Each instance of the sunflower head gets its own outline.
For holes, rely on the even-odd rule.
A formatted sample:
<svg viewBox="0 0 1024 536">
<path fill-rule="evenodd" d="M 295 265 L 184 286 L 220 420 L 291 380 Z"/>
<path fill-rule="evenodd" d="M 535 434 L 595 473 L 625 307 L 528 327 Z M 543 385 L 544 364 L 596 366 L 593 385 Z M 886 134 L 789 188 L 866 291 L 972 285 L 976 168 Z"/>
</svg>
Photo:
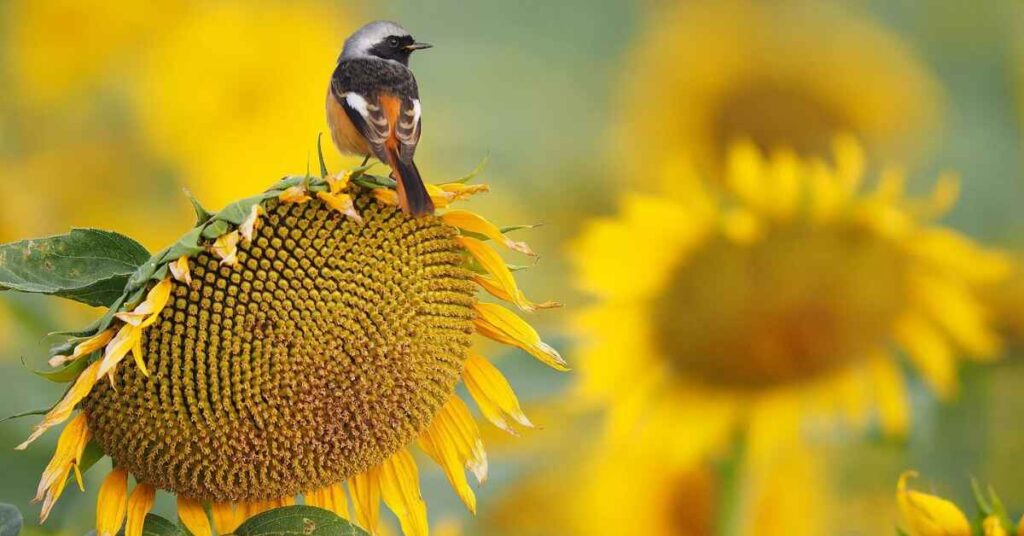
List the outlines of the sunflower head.
<svg viewBox="0 0 1024 536">
<path fill-rule="evenodd" d="M 499 369 L 471 349 L 474 333 L 520 348 L 556 368 L 565 369 L 561 356 L 517 315 L 497 304 L 478 300 L 479 288 L 528 312 L 557 305 L 529 301 L 490 242 L 530 256 L 533 251 L 475 213 L 448 206 L 487 187 L 456 182 L 427 188 L 443 214 L 414 218 L 397 209 L 393 181 L 358 169 L 322 179 L 287 178 L 262 194 L 234 203 L 213 216 L 200 209 L 200 225 L 139 267 L 105 317 L 58 350 L 51 360 L 61 378 L 73 382 L 67 394 L 43 419 L 24 446 L 46 430 L 75 414 L 39 487 L 45 518 L 70 474 L 81 472 L 88 443 L 110 458 L 114 467 L 102 490 L 97 532 L 110 535 L 122 525 L 128 475 L 135 477 L 135 511 L 144 517 L 156 488 L 177 494 L 181 519 L 197 535 L 205 534 L 206 506 L 224 526 L 303 494 L 309 503 L 347 515 L 348 503 L 342 483 L 348 481 L 359 524 L 371 530 L 377 526 L 380 498 L 396 513 L 406 534 L 420 534 L 427 528 L 425 504 L 419 497 L 417 467 L 406 447 L 416 441 L 438 462 L 471 510 L 476 500 L 463 472 L 468 467 L 482 483 L 488 466 L 478 430 L 465 404 L 453 392 L 462 379 L 486 418 L 507 431 L 532 426 Z M 129 535 L 142 529 L 128 507 Z"/>
<path fill-rule="evenodd" d="M 874 407 L 885 429 L 899 433 L 907 426 L 906 403 L 898 360 L 905 356 L 942 397 L 956 392 L 956 353 L 984 359 L 997 356 L 1001 347 L 977 291 L 1008 274 L 1005 255 L 983 249 L 964 236 L 935 223 L 955 202 L 958 183 L 950 177 L 941 178 L 928 199 L 906 197 L 901 172 L 885 169 L 873 186 L 864 187 L 864 160 L 858 144 L 849 138 L 838 138 L 830 164 L 818 158 L 802 159 L 788 149 L 765 155 L 752 143 L 735 144 L 728 159 L 724 184 L 712 186 L 683 174 L 665 176 L 676 181 L 673 195 L 626 197 L 621 216 L 592 223 L 574 250 L 584 288 L 599 300 L 580 316 L 580 327 L 591 342 L 584 349 L 583 379 L 586 392 L 612 405 L 613 423 L 632 434 L 642 429 L 661 434 L 688 415 L 700 419 L 703 434 L 679 433 L 679 453 L 699 450 L 702 434 L 720 438 L 734 428 L 727 423 L 754 418 L 752 431 L 777 438 L 799 436 L 800 414 L 837 411 L 856 422 L 863 421 Z M 625 374 L 635 377 L 631 390 L 620 388 Z"/>
</svg>

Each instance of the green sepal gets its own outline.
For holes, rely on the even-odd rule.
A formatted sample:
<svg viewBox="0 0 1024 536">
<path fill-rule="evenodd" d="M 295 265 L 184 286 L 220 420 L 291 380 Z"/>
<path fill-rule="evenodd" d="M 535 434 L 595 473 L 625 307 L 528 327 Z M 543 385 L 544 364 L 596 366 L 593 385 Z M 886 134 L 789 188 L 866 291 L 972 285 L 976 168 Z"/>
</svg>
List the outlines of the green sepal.
<svg viewBox="0 0 1024 536">
<path fill-rule="evenodd" d="M 93 439 L 88 442 L 83 450 L 81 461 L 79 465 L 79 469 L 83 474 L 93 467 L 98 461 L 102 459 L 105 455 L 98 443 Z"/>
<path fill-rule="evenodd" d="M 110 231 L 76 228 L 67 234 L 27 240 L 0 245 L 0 287 L 9 290 L 58 296 L 94 306 L 110 306 L 123 291 L 131 276 L 150 256 L 144 247 L 129 237 Z"/>
<path fill-rule="evenodd" d="M 188 533 L 178 525 L 173 522 L 166 519 L 155 514 L 146 514 L 142 531 L 142 536 L 187 536 Z"/>
<path fill-rule="evenodd" d="M 337 515 L 327 510 L 307 505 L 295 505 L 270 510 L 253 516 L 240 525 L 234 532 L 235 536 L 367 536 L 366 532 L 356 527 Z"/>
<path fill-rule="evenodd" d="M 321 178 L 326 178 L 328 175 L 328 171 L 326 166 L 321 143 L 323 133 L 319 132 L 317 136 L 317 151 Z"/>
<path fill-rule="evenodd" d="M 395 189 L 397 185 L 396 181 L 392 178 L 365 173 L 358 176 L 352 175 L 351 182 L 368 189 L 373 189 L 382 188 Z"/>
<path fill-rule="evenodd" d="M 189 200 L 192 206 L 196 216 L 196 225 L 201 225 L 207 222 L 213 215 L 213 214 L 204 208 L 196 197 L 186 187 L 182 190 Z"/>
<path fill-rule="evenodd" d="M 33 374 L 56 383 L 67 383 L 76 379 L 79 375 L 88 365 L 90 361 L 89 356 L 82 356 L 62 367 L 49 371 L 43 371 L 35 370 L 23 363 Z M 66 355 L 64 354 L 52 354 L 55 355 Z"/>
<path fill-rule="evenodd" d="M 270 197 L 276 197 L 277 193 L 264 193 L 258 195 L 249 197 L 235 202 L 228 205 L 215 216 L 216 220 L 226 222 L 235 226 L 240 225 L 249 215 L 253 206 L 261 203 Z"/>
<path fill-rule="evenodd" d="M 9 421 L 30 416 L 34 416 L 45 415 L 49 410 L 49 408 L 42 408 L 40 409 L 32 410 L 19 413 L 0 418 L 0 423 Z"/>
<path fill-rule="evenodd" d="M 202 238 L 213 240 L 227 233 L 230 228 L 230 226 L 228 222 L 221 220 L 214 220 L 207 225 L 202 231 L 201 234 Z"/>
<path fill-rule="evenodd" d="M 19 510 L 13 505 L 4 503 L 0 503 L 0 536 L 18 536 L 22 529 L 24 520 Z"/>
<path fill-rule="evenodd" d="M 488 152 L 478 165 L 466 175 L 457 179 L 448 182 L 464 184 L 467 183 L 479 174 L 484 171 L 489 162 L 490 157 L 490 153 Z"/>
</svg>

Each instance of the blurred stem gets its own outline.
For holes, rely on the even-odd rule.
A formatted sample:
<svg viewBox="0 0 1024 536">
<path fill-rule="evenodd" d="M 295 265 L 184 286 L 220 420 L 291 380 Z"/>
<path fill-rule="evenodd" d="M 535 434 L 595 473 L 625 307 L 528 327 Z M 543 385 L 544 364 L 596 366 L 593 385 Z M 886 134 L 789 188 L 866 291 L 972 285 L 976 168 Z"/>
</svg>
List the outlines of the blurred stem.
<svg viewBox="0 0 1024 536">
<path fill-rule="evenodd" d="M 739 435 L 734 442 L 732 451 L 715 465 L 719 484 L 717 496 L 717 512 L 715 528 L 715 536 L 739 536 L 742 532 L 744 519 L 749 495 L 746 491 L 748 484 L 745 455 L 746 451 L 746 443 L 745 436 Z"/>
</svg>

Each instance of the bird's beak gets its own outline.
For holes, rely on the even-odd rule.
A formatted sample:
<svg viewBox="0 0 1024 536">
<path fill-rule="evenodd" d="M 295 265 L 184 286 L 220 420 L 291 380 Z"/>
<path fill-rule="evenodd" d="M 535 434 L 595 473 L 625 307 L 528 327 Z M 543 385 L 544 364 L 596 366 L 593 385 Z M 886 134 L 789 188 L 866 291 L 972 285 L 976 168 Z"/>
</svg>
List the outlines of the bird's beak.
<svg viewBox="0 0 1024 536">
<path fill-rule="evenodd" d="M 417 43 L 419 42 L 408 45 L 403 48 L 411 52 L 417 50 L 432 48 L 433 45 L 426 43 Z"/>
</svg>

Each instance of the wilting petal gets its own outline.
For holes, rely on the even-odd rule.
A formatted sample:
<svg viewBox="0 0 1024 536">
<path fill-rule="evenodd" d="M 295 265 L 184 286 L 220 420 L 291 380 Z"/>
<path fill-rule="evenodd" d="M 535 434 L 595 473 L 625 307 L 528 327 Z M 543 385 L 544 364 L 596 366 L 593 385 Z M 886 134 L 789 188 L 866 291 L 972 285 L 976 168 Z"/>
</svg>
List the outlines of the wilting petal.
<svg viewBox="0 0 1024 536">
<path fill-rule="evenodd" d="M 107 346 L 102 359 L 98 361 L 100 365 L 98 372 L 98 378 L 102 378 L 115 369 L 120 362 L 128 353 L 133 350 L 141 339 L 141 328 L 130 324 L 124 324 L 120 329 L 116 335 Z"/>
<path fill-rule="evenodd" d="M 174 279 L 187 285 L 191 285 L 191 276 L 189 264 L 189 256 L 181 256 L 175 261 L 169 264 L 169 269 Z"/>
<path fill-rule="evenodd" d="M 250 244 L 259 223 L 259 217 L 263 212 L 263 207 L 258 202 L 252 205 L 249 213 L 246 217 L 240 224 L 238 228 L 243 244 Z"/>
<path fill-rule="evenodd" d="M 501 429 L 512 434 L 516 433 L 505 417 L 509 417 L 523 426 L 533 428 L 533 424 L 525 415 L 513 390 L 506 379 L 499 370 L 484 357 L 472 351 L 465 362 L 463 378 L 466 386 L 484 417 Z"/>
<path fill-rule="evenodd" d="M 333 209 L 343 214 L 349 218 L 361 224 L 363 220 L 361 216 L 355 209 L 353 200 L 351 196 L 347 194 L 334 194 L 326 192 L 318 192 L 317 197 L 322 200 Z"/>
<path fill-rule="evenodd" d="M 212 245 L 211 249 L 214 254 L 221 259 L 221 264 L 231 266 L 237 262 L 237 245 L 240 238 L 237 230 L 218 237 Z"/>
<path fill-rule="evenodd" d="M 478 193 L 484 193 L 490 191 L 488 184 L 469 184 L 454 182 L 456 183 L 448 183 L 440 184 L 437 188 L 449 195 L 450 201 L 458 201 L 465 200 Z"/>
<path fill-rule="evenodd" d="M 426 505 L 421 496 L 417 465 L 407 450 L 403 449 L 393 455 L 380 466 L 380 479 L 381 495 L 384 501 L 400 521 L 402 531 L 405 536 L 427 536 L 429 529 L 427 519 Z"/>
<path fill-rule="evenodd" d="M 104 347 L 111 339 L 114 335 L 116 330 L 112 327 L 89 338 L 75 346 L 73 353 L 69 356 L 55 356 L 49 360 L 49 364 L 53 367 L 58 367 L 68 362 L 76 360 L 81 357 L 86 356 Z"/>
<path fill-rule="evenodd" d="M 379 468 L 375 467 L 370 469 L 364 473 L 352 477 L 348 482 L 357 521 L 363 528 L 372 534 L 376 534 L 380 518 L 379 514 L 381 494 L 379 478 Z"/>
<path fill-rule="evenodd" d="M 499 305 L 488 303 L 475 303 L 478 315 L 474 322 L 477 332 L 496 341 L 521 348 L 552 368 L 562 371 L 569 370 L 566 362 L 556 350 L 542 341 L 536 331 L 527 323 L 507 309 Z"/>
<path fill-rule="evenodd" d="M 514 241 L 505 236 L 498 227 L 481 216 L 470 211 L 458 209 L 452 209 L 441 216 L 442 221 L 460 229 L 485 236 L 510 249 L 532 256 L 536 255 L 525 242 Z"/>
<path fill-rule="evenodd" d="M 169 299 L 172 286 L 171 278 L 164 278 L 150 289 L 145 300 L 137 306 L 130 312 L 122 312 L 115 314 L 115 317 L 129 325 L 143 328 L 153 324 L 167 303 Z"/>
<path fill-rule="evenodd" d="M 121 528 L 125 520 L 127 504 L 127 471 L 118 467 L 110 472 L 100 488 L 97 501 L 96 522 L 96 536 L 115 536 Z"/>
<path fill-rule="evenodd" d="M 291 186 L 278 195 L 279 200 L 286 203 L 304 203 L 310 200 L 312 198 L 307 194 L 307 190 L 301 186 Z"/>
<path fill-rule="evenodd" d="M 150 485 L 142 483 L 138 483 L 132 492 L 128 500 L 127 507 L 127 519 L 125 529 L 125 536 L 141 536 L 143 533 L 143 527 L 146 516 L 152 508 L 155 500 L 155 488 Z"/>
<path fill-rule="evenodd" d="M 212 532 L 207 514 L 202 504 L 197 501 L 180 496 L 177 497 L 177 506 L 178 516 L 182 524 L 191 532 L 193 536 L 212 536 Z"/>
<path fill-rule="evenodd" d="M 964 514 L 951 502 L 935 496 L 907 489 L 907 480 L 918 475 L 913 471 L 907 471 L 900 476 L 898 484 L 897 499 L 902 518 L 912 536 L 971 536 L 971 528 Z"/>
<path fill-rule="evenodd" d="M 97 380 L 100 361 L 96 361 L 88 366 L 78 377 L 63 399 L 59 402 L 46 414 L 41 422 L 35 426 L 31 435 L 26 441 L 16 447 L 17 450 L 23 450 L 48 429 L 66 420 L 71 414 L 77 404 L 88 395 Z"/>
<path fill-rule="evenodd" d="M 59 437 L 54 456 L 44 470 L 33 502 L 44 501 L 40 517 L 40 523 L 45 522 L 52 508 L 56 503 L 65 487 L 70 474 L 74 470 L 80 487 L 84 487 L 77 467 L 80 463 L 82 454 L 91 436 L 84 413 L 80 413 L 67 424 Z"/>
<path fill-rule="evenodd" d="M 528 312 L 532 312 L 538 309 L 558 308 L 562 306 L 560 302 L 548 301 L 538 303 L 530 301 L 521 291 L 514 297 L 508 294 L 507 290 L 501 286 L 496 280 L 481 274 L 472 274 L 473 281 L 490 294 L 499 299 L 517 305 L 520 309 Z"/>
</svg>

